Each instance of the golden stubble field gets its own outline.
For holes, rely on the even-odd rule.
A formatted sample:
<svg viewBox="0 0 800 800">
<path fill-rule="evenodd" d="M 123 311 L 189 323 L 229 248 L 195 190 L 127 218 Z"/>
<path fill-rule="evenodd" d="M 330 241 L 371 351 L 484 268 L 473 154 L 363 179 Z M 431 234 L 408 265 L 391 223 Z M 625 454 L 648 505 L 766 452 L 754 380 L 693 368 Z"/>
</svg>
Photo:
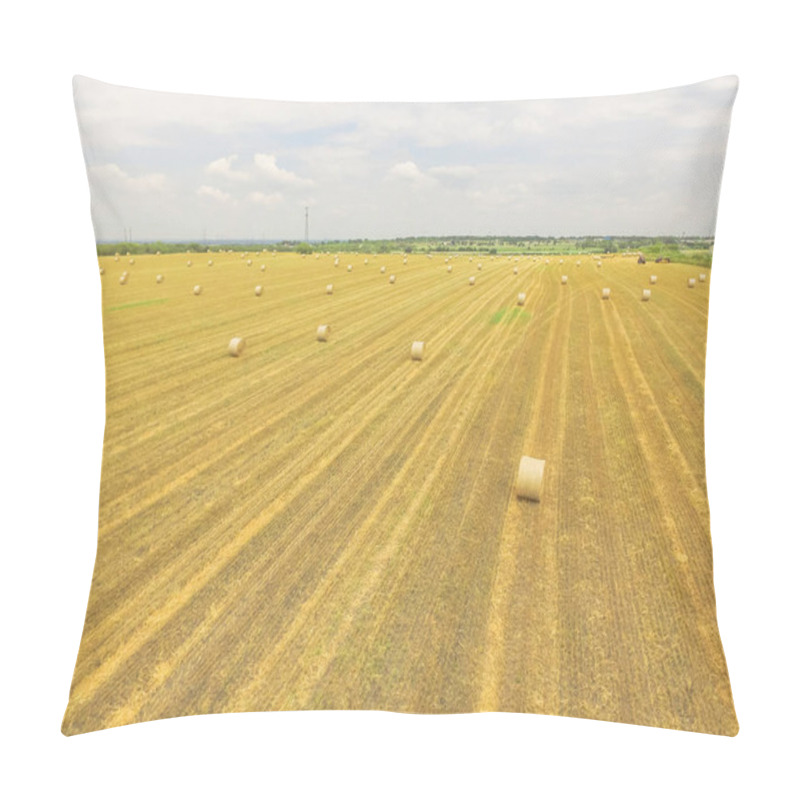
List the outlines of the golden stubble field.
<svg viewBox="0 0 800 800">
<path fill-rule="evenodd" d="M 430 713 L 499 710 L 575 716 L 732 735 L 738 730 L 716 620 L 704 469 L 703 385 L 710 274 L 690 290 L 686 280 L 705 270 L 674 263 L 637 265 L 635 256 L 581 257 L 470 257 L 421 256 L 347 254 L 314 256 L 216 253 L 102 258 L 107 404 L 97 558 L 85 626 L 63 730 L 68 734 L 177 715 L 272 709 L 377 709 Z M 541 503 L 518 500 L 513 489 L 521 455 L 547 460 Z M 247 339 L 241 358 L 228 356 L 228 341 L 236 335 Z M 425 341 L 424 361 L 410 360 L 414 340 Z M 317 325 L 331 324 L 328 342 L 316 341 Z"/>
</svg>

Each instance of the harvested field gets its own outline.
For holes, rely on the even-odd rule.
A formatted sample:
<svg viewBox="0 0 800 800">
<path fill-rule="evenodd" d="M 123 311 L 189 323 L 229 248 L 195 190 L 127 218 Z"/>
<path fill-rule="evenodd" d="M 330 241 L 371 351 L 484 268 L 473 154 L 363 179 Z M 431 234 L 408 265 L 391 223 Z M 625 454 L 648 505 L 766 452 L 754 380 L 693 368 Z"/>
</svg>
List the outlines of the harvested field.
<svg viewBox="0 0 800 800">
<path fill-rule="evenodd" d="M 380 259 L 398 279 L 392 290 L 376 267 L 336 271 L 330 259 L 272 256 L 262 275 L 263 297 L 254 297 L 252 274 L 238 254 L 214 253 L 213 266 L 186 267 L 186 255 L 138 255 L 123 285 L 111 257 L 101 258 L 106 352 L 107 412 L 99 519 L 100 547 L 64 732 L 68 734 L 193 712 L 335 708 L 434 713 L 496 710 L 565 715 L 732 735 L 738 730 L 716 624 L 703 445 L 703 389 L 708 297 L 712 276 L 686 291 L 696 266 L 662 264 L 649 303 L 640 302 L 651 273 L 632 256 L 606 260 L 600 271 L 577 268 L 574 255 L 553 264 L 521 257 L 514 275 L 502 259 L 486 260 L 479 283 L 453 279 L 440 257 L 392 255 Z M 514 483 L 522 454 L 547 461 L 540 503 L 517 499 Z M 241 357 L 230 358 L 228 344 L 234 336 L 247 338 Z M 425 361 L 409 359 L 409 342 L 425 341 Z M 335 333 L 324 346 L 313 335 L 323 320 Z M 321 293 L 336 273 L 336 294 Z M 602 287 L 612 288 L 611 301 L 600 301 Z"/>
</svg>

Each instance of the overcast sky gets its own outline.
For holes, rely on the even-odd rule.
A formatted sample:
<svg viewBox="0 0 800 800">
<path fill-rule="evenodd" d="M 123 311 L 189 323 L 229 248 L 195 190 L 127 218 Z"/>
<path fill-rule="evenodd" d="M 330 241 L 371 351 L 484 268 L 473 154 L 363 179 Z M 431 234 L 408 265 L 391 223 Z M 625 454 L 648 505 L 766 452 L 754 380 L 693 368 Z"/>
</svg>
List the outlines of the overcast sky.
<svg viewBox="0 0 800 800">
<path fill-rule="evenodd" d="M 713 235 L 731 108 L 737 88 L 737 78 L 729 77 L 657 92 L 602 98 L 476 103 L 297 103 L 223 98 L 142 91 L 75 77 L 75 98 L 91 189 L 93 218 L 98 241 L 121 240 L 129 228 L 134 240 L 304 239 L 304 206 L 309 206 L 310 239 L 383 238 L 432 235 Z"/>
</svg>

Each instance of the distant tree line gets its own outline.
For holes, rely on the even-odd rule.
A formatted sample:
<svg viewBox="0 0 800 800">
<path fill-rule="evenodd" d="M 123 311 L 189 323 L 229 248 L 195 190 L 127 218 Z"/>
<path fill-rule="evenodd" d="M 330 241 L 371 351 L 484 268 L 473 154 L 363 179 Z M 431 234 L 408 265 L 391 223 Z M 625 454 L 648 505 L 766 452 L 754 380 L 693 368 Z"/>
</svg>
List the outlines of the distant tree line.
<svg viewBox="0 0 800 800">
<path fill-rule="evenodd" d="M 255 252 L 261 250 L 307 254 L 324 251 L 334 252 L 397 253 L 439 253 L 458 252 L 483 255 L 527 254 L 531 255 L 564 254 L 611 254 L 621 252 L 641 252 L 650 260 L 660 257 L 710 268 L 714 241 L 711 237 L 584 236 L 580 237 L 508 236 L 443 236 L 439 237 L 402 237 L 394 239 L 354 239 L 311 242 L 288 240 L 273 242 L 244 241 L 238 242 L 137 242 L 97 243 L 97 253 L 101 256 L 129 253 L 133 255 L 161 253 L 221 251 L 225 250 Z"/>
</svg>

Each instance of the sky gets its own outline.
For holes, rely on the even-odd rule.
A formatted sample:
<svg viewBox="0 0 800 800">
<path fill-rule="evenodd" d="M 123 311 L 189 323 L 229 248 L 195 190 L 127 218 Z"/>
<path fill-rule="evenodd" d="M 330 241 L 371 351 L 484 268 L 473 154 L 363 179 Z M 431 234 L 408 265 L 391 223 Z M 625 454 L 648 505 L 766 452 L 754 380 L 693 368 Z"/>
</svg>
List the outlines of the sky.
<svg viewBox="0 0 800 800">
<path fill-rule="evenodd" d="M 92 215 L 97 241 L 121 241 L 128 230 L 133 241 L 298 240 L 305 238 L 305 210 L 308 206 L 310 240 L 460 235 L 494 236 L 672 235 L 713 236 L 731 109 L 739 82 L 731 76 L 663 91 L 607 97 L 548 100 L 439 103 L 322 103 L 255 100 L 155 92 L 115 86 L 76 75 L 74 95 L 91 194 Z"/>
</svg>

